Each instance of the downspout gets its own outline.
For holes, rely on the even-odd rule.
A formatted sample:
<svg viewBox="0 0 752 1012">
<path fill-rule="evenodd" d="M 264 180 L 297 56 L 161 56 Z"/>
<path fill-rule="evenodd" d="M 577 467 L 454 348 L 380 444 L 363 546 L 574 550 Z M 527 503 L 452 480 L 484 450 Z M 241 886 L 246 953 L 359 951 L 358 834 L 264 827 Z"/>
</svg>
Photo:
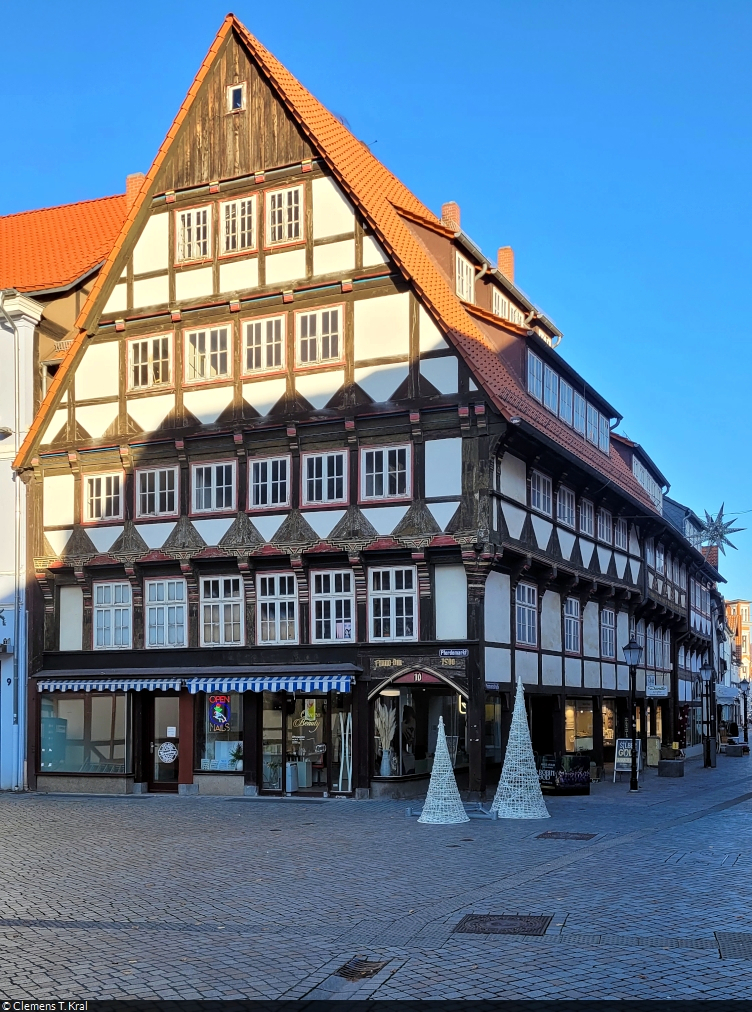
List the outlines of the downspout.
<svg viewBox="0 0 752 1012">
<path fill-rule="evenodd" d="M 20 695 L 19 672 L 19 653 L 21 642 L 21 506 L 21 481 L 17 472 L 12 476 L 15 484 L 14 497 L 14 600 L 13 669 L 12 780 L 12 791 L 20 790 L 21 773 L 20 766 L 20 735 L 19 712 Z M 20 447 L 20 353 L 18 328 L 4 306 L 6 292 L 0 290 L 0 314 L 8 324 L 13 334 L 14 352 L 14 457 L 17 457 Z"/>
</svg>

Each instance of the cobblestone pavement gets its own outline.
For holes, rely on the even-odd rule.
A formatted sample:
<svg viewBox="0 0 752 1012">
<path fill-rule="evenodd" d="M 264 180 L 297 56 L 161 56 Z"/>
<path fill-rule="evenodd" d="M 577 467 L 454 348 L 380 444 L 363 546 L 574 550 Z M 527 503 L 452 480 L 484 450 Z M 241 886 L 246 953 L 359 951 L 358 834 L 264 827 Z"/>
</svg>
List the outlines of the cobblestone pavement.
<svg viewBox="0 0 752 1012">
<path fill-rule="evenodd" d="M 5 999 L 142 998 L 468 998 L 581 999 L 752 998 L 752 850 L 752 761 L 719 756 L 716 771 L 689 761 L 685 780 L 660 779 L 649 770 L 639 796 L 628 795 L 628 782 L 594 784 L 590 798 L 549 798 L 550 821 L 473 821 L 458 827 L 420 826 L 401 802 L 299 801 L 144 796 L 128 798 L 0 794 L 0 996 Z M 466 913 L 547 915 L 551 922 L 542 936 L 464 935 L 453 930 Z M 376 975 L 352 984 L 333 972 L 356 955 L 386 964 Z M 595 834 L 591 840 L 538 839 L 550 830 Z"/>
</svg>

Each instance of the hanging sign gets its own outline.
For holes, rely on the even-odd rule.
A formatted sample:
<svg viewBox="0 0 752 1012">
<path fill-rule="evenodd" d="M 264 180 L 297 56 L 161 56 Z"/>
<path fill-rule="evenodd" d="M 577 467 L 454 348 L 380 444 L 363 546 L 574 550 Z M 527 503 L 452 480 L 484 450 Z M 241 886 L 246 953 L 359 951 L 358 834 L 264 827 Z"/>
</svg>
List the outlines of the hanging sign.
<svg viewBox="0 0 752 1012">
<path fill-rule="evenodd" d="M 646 696 L 649 698 L 667 698 L 669 695 L 669 687 L 665 685 L 649 684 L 646 687 Z"/>
<path fill-rule="evenodd" d="M 221 732 L 229 730 L 231 723 L 231 703 L 229 694 L 211 694 L 208 699 L 208 707 L 209 729 L 212 732 Z"/>
<path fill-rule="evenodd" d="M 614 772 L 614 782 L 617 773 L 631 773 L 632 763 L 632 751 L 631 746 L 632 744 L 631 739 L 617 739 L 615 749 Z M 642 755 L 641 752 L 641 739 L 637 737 L 636 742 L 638 779 L 641 766 Z"/>
</svg>

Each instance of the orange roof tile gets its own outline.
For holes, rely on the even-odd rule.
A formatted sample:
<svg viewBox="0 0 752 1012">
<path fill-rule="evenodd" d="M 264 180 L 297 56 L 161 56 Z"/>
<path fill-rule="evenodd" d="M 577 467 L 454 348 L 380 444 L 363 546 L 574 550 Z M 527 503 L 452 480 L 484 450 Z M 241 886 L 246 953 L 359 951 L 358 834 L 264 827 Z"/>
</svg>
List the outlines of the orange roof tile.
<svg viewBox="0 0 752 1012">
<path fill-rule="evenodd" d="M 105 260 L 125 220 L 127 209 L 125 195 L 116 195 L 87 201 L 31 211 L 0 217 L 0 289 L 14 288 L 21 292 L 30 293 L 65 287 L 80 278 Z"/>
<path fill-rule="evenodd" d="M 76 323 L 82 329 L 61 366 L 14 464 L 22 467 L 36 441 L 47 414 L 53 409 L 64 377 L 85 338 L 85 329 L 97 324 L 92 312 L 129 230 L 144 201 L 151 198 L 152 185 L 173 138 L 185 118 L 219 48 L 230 30 L 235 31 L 315 149 L 323 156 L 331 170 L 452 343 L 462 355 L 495 404 L 506 417 L 517 415 L 618 485 L 651 512 L 656 512 L 652 502 L 615 450 L 607 456 L 584 440 L 534 402 L 497 354 L 487 328 L 495 325 L 472 317 L 408 221 L 406 211 L 412 219 L 425 219 L 441 227 L 441 223 L 409 190 L 234 17 L 227 15 L 154 161 L 109 256 Z"/>
</svg>

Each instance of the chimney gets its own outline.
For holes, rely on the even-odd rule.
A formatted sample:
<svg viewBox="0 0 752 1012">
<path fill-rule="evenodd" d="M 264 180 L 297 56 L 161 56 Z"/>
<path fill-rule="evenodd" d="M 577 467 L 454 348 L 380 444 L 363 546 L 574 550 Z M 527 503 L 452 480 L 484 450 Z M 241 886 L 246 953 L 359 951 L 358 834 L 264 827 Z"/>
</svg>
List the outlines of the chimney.
<svg viewBox="0 0 752 1012">
<path fill-rule="evenodd" d="M 511 246 L 499 247 L 497 258 L 498 270 L 506 276 L 514 284 L 514 253 Z"/>
<path fill-rule="evenodd" d="M 146 175 L 140 172 L 126 175 L 126 188 L 127 208 L 131 208 L 139 192 Z"/>
<path fill-rule="evenodd" d="M 455 202 L 449 202 L 442 205 L 441 214 L 442 225 L 455 231 L 460 231 L 460 210 L 459 205 Z"/>
</svg>

